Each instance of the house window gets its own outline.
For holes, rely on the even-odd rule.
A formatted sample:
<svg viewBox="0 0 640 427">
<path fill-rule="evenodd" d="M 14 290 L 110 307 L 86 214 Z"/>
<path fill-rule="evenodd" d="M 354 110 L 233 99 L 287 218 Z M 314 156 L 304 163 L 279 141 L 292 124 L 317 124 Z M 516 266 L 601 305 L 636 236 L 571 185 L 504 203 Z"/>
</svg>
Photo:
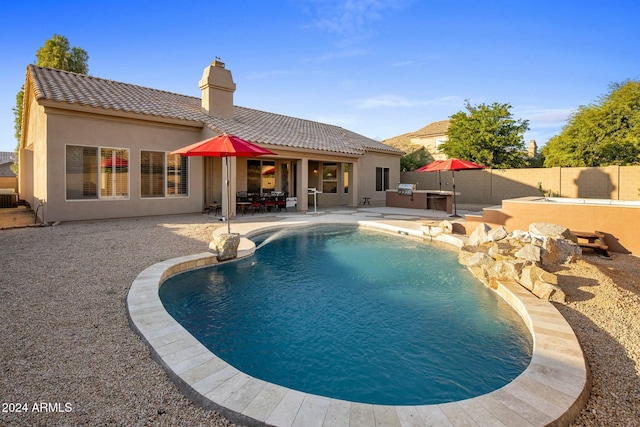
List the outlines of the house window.
<svg viewBox="0 0 640 427">
<path fill-rule="evenodd" d="M 324 163 L 322 169 L 322 191 L 325 193 L 337 193 L 337 186 L 338 182 L 337 171 L 337 164 L 333 163 Z"/>
<path fill-rule="evenodd" d="M 275 190 L 275 176 L 276 178 L 275 169 L 275 161 L 262 161 L 261 174 L 262 192 L 269 193 Z"/>
<path fill-rule="evenodd" d="M 349 164 L 345 164 L 344 166 L 343 177 L 344 192 L 346 195 L 349 191 Z"/>
<path fill-rule="evenodd" d="M 124 199 L 129 197 L 129 149 L 76 146 L 68 145 L 65 152 L 66 159 L 65 172 L 66 200 Z"/>
<path fill-rule="evenodd" d="M 188 165 L 186 157 L 176 154 L 170 154 L 158 151 L 141 151 L 141 197 L 145 198 L 181 196 L 188 196 Z"/>
<path fill-rule="evenodd" d="M 129 183 L 129 161 L 128 150 L 108 148 L 101 148 L 100 153 L 100 190 L 100 199 L 111 198 L 124 198 L 128 197 Z"/>
<path fill-rule="evenodd" d="M 275 189 L 275 161 L 247 160 L 247 192 L 255 194 L 269 193 Z"/>
<path fill-rule="evenodd" d="M 188 176 L 187 157 L 177 154 L 167 154 L 167 194 L 170 196 L 188 196 Z"/>
<path fill-rule="evenodd" d="M 446 139 L 444 138 L 439 138 L 435 140 L 435 150 L 436 152 L 440 152 L 440 146 L 446 142 Z"/>
<path fill-rule="evenodd" d="M 386 191 L 389 187 L 389 168 L 377 167 L 376 170 L 376 191 Z"/>
</svg>

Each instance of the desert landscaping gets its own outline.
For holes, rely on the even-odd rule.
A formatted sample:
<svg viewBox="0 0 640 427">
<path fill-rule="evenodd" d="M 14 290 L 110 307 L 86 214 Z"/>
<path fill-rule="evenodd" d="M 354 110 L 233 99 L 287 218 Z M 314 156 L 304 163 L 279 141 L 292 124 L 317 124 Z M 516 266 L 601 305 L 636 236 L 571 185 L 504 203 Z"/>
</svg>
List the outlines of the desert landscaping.
<svg viewBox="0 0 640 427">
<path fill-rule="evenodd" d="M 4 402 L 35 404 L 40 402 L 59 403 L 55 412 L 0 413 L 1 424 L 58 425 L 100 424 L 107 425 L 155 424 L 160 422 L 166 425 L 231 425 L 217 414 L 198 408 L 180 393 L 159 365 L 151 359 L 149 350 L 128 325 L 125 301 L 131 283 L 143 268 L 162 260 L 206 250 L 213 229 L 225 225 L 206 215 L 195 214 L 111 220 L 61 223 L 54 226 L 17 228 L 16 221 L 2 225 L 0 234 L 3 271 L 0 290 L 3 351 L 0 355 L 3 372 L 0 381 Z M 553 303 L 573 328 L 582 346 L 591 370 L 593 385 L 588 403 L 572 426 L 639 425 L 640 383 L 640 257 L 613 253 L 607 258 L 585 252 L 575 263 L 559 265 L 553 270 L 567 303 Z"/>
</svg>

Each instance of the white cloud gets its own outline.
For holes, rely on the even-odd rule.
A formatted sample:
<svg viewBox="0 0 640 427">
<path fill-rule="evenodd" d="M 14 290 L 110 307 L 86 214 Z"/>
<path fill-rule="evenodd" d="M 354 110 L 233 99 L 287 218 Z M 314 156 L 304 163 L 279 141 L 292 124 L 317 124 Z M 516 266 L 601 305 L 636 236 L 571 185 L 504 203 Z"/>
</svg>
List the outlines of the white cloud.
<svg viewBox="0 0 640 427">
<path fill-rule="evenodd" d="M 570 116 L 575 110 L 567 108 L 545 108 L 534 106 L 526 106 L 522 107 L 514 108 L 513 113 L 515 117 L 528 120 L 530 129 L 525 136 L 527 140 L 533 139 L 538 142 L 539 148 L 543 145 L 552 137 L 560 133 L 567 122 Z"/>
<path fill-rule="evenodd" d="M 315 11 L 317 15 L 314 20 L 314 24 L 317 28 L 332 33 L 342 35 L 350 35 L 363 31 L 368 23 L 377 21 L 382 18 L 381 12 L 386 6 L 383 2 L 376 0 L 361 0 L 329 1 L 317 1 L 316 4 L 319 8 Z"/>
<path fill-rule="evenodd" d="M 384 14 L 391 10 L 402 8 L 413 0 L 312 0 L 308 2 L 298 2 L 311 18 L 311 22 L 307 26 L 312 27 L 331 34 L 338 35 L 344 39 L 340 42 L 350 44 L 368 37 L 373 23 L 384 19 Z"/>
<path fill-rule="evenodd" d="M 574 111 L 573 109 L 563 108 L 544 108 L 528 106 L 524 107 L 514 108 L 514 115 L 531 121 L 532 122 L 534 121 L 539 124 L 549 124 L 554 126 L 560 123 L 565 123 Z"/>
</svg>

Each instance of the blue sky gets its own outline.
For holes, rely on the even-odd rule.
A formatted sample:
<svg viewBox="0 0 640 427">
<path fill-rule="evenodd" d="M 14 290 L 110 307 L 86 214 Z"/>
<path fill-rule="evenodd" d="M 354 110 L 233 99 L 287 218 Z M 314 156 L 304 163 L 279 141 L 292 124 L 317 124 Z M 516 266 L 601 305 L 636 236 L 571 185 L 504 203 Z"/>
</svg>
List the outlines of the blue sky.
<svg viewBox="0 0 640 427">
<path fill-rule="evenodd" d="M 581 1 L 471 0 L 333 0 L 123 1 L 115 0 L 77 1 L 33 1 L 23 2 L 2 1 L 0 5 L 0 32 L 3 42 L 0 82 L 0 151 L 13 151 L 15 144 L 12 107 L 24 79 L 26 65 L 35 62 L 35 53 L 54 33 L 66 36 L 72 45 L 88 51 L 90 75 L 200 97 L 198 83 L 204 69 L 217 55 L 232 72 L 237 88 L 233 98 L 236 105 L 338 125 L 378 140 L 416 130 L 464 109 L 466 98 L 473 104 L 509 103 L 515 118 L 529 120 L 531 129 L 525 136 L 526 141 L 534 138 L 540 146 L 561 130 L 571 112 L 606 93 L 610 83 L 640 78 L 640 3 L 636 0 Z"/>
</svg>

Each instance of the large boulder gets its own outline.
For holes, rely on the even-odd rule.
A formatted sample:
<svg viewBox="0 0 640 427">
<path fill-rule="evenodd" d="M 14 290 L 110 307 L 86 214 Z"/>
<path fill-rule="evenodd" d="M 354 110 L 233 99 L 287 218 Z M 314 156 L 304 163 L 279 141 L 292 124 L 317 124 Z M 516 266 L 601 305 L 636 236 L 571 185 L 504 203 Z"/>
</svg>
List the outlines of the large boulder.
<svg viewBox="0 0 640 427">
<path fill-rule="evenodd" d="M 567 239 L 561 238 L 545 237 L 541 251 L 541 261 L 543 266 L 553 266 L 563 264 L 572 263 L 576 261 L 576 259 L 582 255 L 582 251 L 579 245 Z"/>
<path fill-rule="evenodd" d="M 466 245 L 461 247 L 459 251 L 459 255 L 458 257 L 459 263 L 465 266 L 469 266 L 469 261 L 472 256 L 477 253 L 480 252 L 487 254 L 488 247 L 480 246 L 472 246 Z"/>
<path fill-rule="evenodd" d="M 520 280 L 520 284 L 541 299 L 545 299 L 550 301 L 564 304 L 566 301 L 566 295 L 558 285 L 557 276 L 537 266 L 528 266 L 522 269 Z"/>
<path fill-rule="evenodd" d="M 489 225 L 485 223 L 481 223 L 470 235 L 468 241 L 468 245 L 475 246 L 480 245 L 489 241 L 488 233 L 491 229 Z"/>
<path fill-rule="evenodd" d="M 504 239 L 508 237 L 509 234 L 503 226 L 501 226 L 494 229 L 488 230 L 487 234 L 489 241 L 496 242 Z"/>
<path fill-rule="evenodd" d="M 541 261 L 541 248 L 530 243 L 528 243 L 515 252 L 515 257 L 533 263 L 537 263 Z"/>
<path fill-rule="evenodd" d="M 236 233 L 226 233 L 224 234 L 214 235 L 214 239 L 210 242 L 209 249 L 217 253 L 216 257 L 218 261 L 223 261 L 233 259 L 237 257 L 237 251 L 240 241 L 240 235 Z"/>
<path fill-rule="evenodd" d="M 496 260 L 505 260 L 514 259 L 514 254 L 518 248 L 508 243 L 500 241 L 502 242 L 493 242 L 489 247 L 488 254 Z"/>
<path fill-rule="evenodd" d="M 469 258 L 467 266 L 471 267 L 476 266 L 491 266 L 495 262 L 493 258 L 487 254 L 481 252 L 477 252 Z"/>
<path fill-rule="evenodd" d="M 534 237 L 544 240 L 547 238 L 566 239 L 576 243 L 578 242 L 577 238 L 568 228 L 561 225 L 550 223 L 533 223 L 529 225 L 529 234 Z"/>
<path fill-rule="evenodd" d="M 511 261 L 506 261 L 497 261 L 488 269 L 488 273 L 491 279 L 495 279 L 518 280 L 519 274 L 518 267 L 522 268 Z"/>
<path fill-rule="evenodd" d="M 537 282 L 543 282 L 554 285 L 558 285 L 557 276 L 549 272 L 548 272 L 541 268 L 534 265 L 530 265 L 523 268 L 520 277 L 520 284 L 524 287 L 530 291 L 533 291 L 535 287 Z"/>
<path fill-rule="evenodd" d="M 453 225 L 450 221 L 444 220 L 437 223 L 433 222 L 429 223 L 425 223 L 421 225 L 421 228 L 425 236 L 436 237 L 442 234 L 452 234 L 453 230 Z"/>
<path fill-rule="evenodd" d="M 447 220 L 444 220 L 440 222 L 439 225 L 444 231 L 443 232 L 447 234 L 452 234 L 453 232 L 453 223 Z"/>
<path fill-rule="evenodd" d="M 531 292 L 539 298 L 563 304 L 566 303 L 566 295 L 559 286 L 551 284 L 544 282 L 536 282 L 533 291 Z"/>
<path fill-rule="evenodd" d="M 530 243 L 531 241 L 531 236 L 529 232 L 517 229 L 510 232 L 508 238 L 510 241 L 514 241 L 519 242 L 523 244 Z"/>
</svg>

